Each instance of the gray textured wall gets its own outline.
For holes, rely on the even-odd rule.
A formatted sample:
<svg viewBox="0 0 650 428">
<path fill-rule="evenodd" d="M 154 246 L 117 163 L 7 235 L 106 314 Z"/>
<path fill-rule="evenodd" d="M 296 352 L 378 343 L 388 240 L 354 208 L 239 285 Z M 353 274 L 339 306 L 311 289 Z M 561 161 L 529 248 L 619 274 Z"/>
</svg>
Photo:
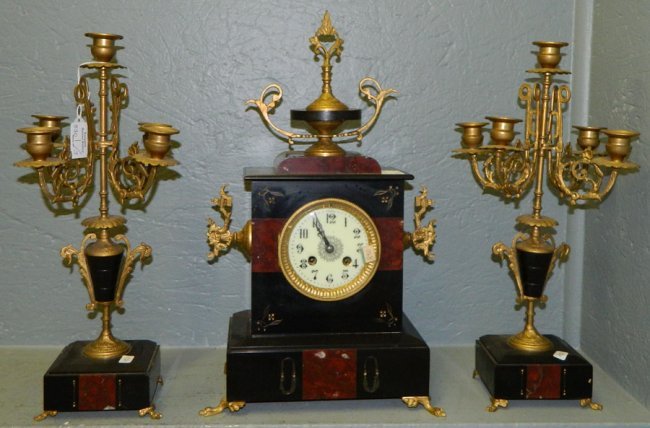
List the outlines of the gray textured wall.
<svg viewBox="0 0 650 428">
<path fill-rule="evenodd" d="M 633 145 L 632 160 L 641 165 L 639 171 L 621 178 L 610 197 L 597 210 L 587 213 L 585 251 L 584 295 L 582 329 L 582 345 L 598 364 L 607 370 L 645 405 L 650 408 L 650 310 L 650 300 L 647 289 L 650 272 L 650 223 L 648 219 L 650 212 L 650 125 L 648 120 L 650 109 L 650 29 L 647 24 L 650 20 L 650 4 L 645 1 L 627 1 L 624 8 L 613 2 L 596 1 L 594 11 L 590 109 L 591 123 L 612 128 L 635 129 L 643 134 Z"/>
<path fill-rule="evenodd" d="M 491 261 L 490 248 L 494 242 L 512 240 L 515 216 L 530 210 L 530 194 L 521 204 L 505 204 L 493 196 L 483 194 L 472 178 L 467 164 L 450 156 L 459 139 L 454 122 L 480 119 L 487 114 L 523 116 L 517 101 L 517 89 L 535 63 L 531 40 L 573 40 L 574 3 L 569 1 L 268 1 L 62 1 L 52 2 L 4 0 L 0 20 L 0 160 L 0 288 L 0 345 L 57 344 L 95 336 L 100 320 L 88 320 L 84 308 L 88 298 L 78 273 L 62 266 L 58 251 L 68 242 L 78 247 L 83 235 L 80 219 L 96 214 L 97 195 L 78 213 L 46 209 L 30 171 L 11 166 L 27 155 L 19 147 L 22 138 L 14 129 L 30 124 L 30 113 L 73 114 L 72 92 L 77 64 L 90 60 L 85 31 L 112 32 L 125 36 L 118 56 L 132 96 L 122 121 L 122 140 L 126 143 L 139 139 L 136 121 L 166 121 L 180 128 L 177 179 L 162 180 L 147 210 L 126 211 L 131 242 L 145 241 L 155 249 L 153 263 L 136 271 L 125 292 L 126 313 L 114 316 L 115 335 L 124 338 L 150 338 L 168 346 L 225 346 L 228 316 L 249 306 L 249 267 L 242 255 L 234 251 L 212 266 L 206 262 L 205 219 L 211 214 L 210 201 L 222 183 L 229 183 L 235 206 L 234 227 L 241 227 L 249 215 L 249 195 L 243 190 L 242 167 L 269 165 L 284 146 L 268 132 L 255 112 L 245 112 L 244 100 L 257 97 L 266 83 L 279 82 L 285 90 L 285 100 L 274 118 L 288 127 L 288 109 L 305 107 L 317 94 L 320 69 L 309 54 L 307 38 L 315 31 L 326 7 L 345 42 L 343 60 L 334 67 L 334 91 L 349 106 L 366 108 L 357 95 L 356 82 L 368 74 L 401 92 L 395 101 L 390 101 L 360 150 L 377 158 L 383 164 L 399 167 L 416 175 L 410 201 L 421 183 L 428 185 L 437 205 L 431 215 L 437 219 L 436 264 L 428 265 L 410 251 L 405 256 L 406 283 L 405 308 L 425 338 L 435 345 L 470 344 L 481 334 L 514 332 L 522 326 L 523 312 L 514 310 L 514 286 L 505 267 Z M 543 332 L 561 334 L 564 328 L 564 274 L 561 267 L 548 285 L 549 305 L 538 313 L 538 324 Z M 559 219 L 558 238 L 566 236 L 567 210 L 549 194 L 544 201 L 546 214 Z M 572 68 L 571 47 L 562 65 Z M 632 193 L 619 189 L 618 196 L 632 197 Z"/>
</svg>

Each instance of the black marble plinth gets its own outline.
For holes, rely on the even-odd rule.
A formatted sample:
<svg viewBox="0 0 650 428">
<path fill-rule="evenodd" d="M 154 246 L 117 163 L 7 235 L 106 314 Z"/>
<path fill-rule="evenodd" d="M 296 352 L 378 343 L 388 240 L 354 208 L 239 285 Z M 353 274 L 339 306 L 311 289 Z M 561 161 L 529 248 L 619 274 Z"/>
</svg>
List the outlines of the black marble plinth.
<svg viewBox="0 0 650 428">
<path fill-rule="evenodd" d="M 475 368 L 480 378 L 493 398 L 509 400 L 529 400 L 552 399 L 564 400 L 587 399 L 592 398 L 593 370 L 592 365 L 562 339 L 552 335 L 545 335 L 554 345 L 553 350 L 541 352 L 532 352 L 513 349 L 507 342 L 509 335 L 485 335 L 476 341 L 476 353 Z M 554 356 L 555 351 L 567 352 L 566 360 L 562 360 Z"/>
<path fill-rule="evenodd" d="M 144 340 L 126 341 L 132 346 L 128 355 L 135 357 L 130 363 L 120 362 L 120 358 L 101 360 L 83 356 L 82 349 L 89 341 L 77 341 L 66 346 L 44 375 L 44 410 L 62 412 L 120 410 L 140 410 L 151 406 L 159 383 L 161 366 L 159 346 L 155 342 Z"/>
</svg>

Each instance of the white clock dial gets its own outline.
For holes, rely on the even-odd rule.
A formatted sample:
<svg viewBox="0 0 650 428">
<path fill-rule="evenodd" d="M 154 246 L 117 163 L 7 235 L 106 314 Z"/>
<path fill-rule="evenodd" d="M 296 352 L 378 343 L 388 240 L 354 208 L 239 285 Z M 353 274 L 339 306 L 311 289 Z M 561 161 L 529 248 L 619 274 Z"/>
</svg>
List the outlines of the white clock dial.
<svg viewBox="0 0 650 428">
<path fill-rule="evenodd" d="M 297 210 L 287 221 L 280 235 L 279 244 L 279 260 L 282 271 L 291 285 L 304 295 L 317 300 L 340 300 L 355 294 L 368 284 L 378 266 L 380 254 L 380 241 L 378 231 L 371 218 L 358 206 L 342 199 L 326 198 L 309 203 Z"/>
</svg>

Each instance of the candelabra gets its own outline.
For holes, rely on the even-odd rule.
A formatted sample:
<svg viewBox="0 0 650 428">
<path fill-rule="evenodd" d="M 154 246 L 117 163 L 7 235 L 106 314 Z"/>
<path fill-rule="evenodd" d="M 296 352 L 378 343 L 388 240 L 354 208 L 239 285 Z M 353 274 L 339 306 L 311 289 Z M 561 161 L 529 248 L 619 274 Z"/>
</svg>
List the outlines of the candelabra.
<svg viewBox="0 0 650 428">
<path fill-rule="evenodd" d="M 627 160 L 631 150 L 631 142 L 639 133 L 627 130 L 609 130 L 605 128 L 589 126 L 574 126 L 578 133 L 576 150 L 564 142 L 563 112 L 572 97 L 568 85 L 554 83 L 553 76 L 571 73 L 558 67 L 561 59 L 561 49 L 569 43 L 540 41 L 532 43 L 538 47 L 537 58 L 540 66 L 527 72 L 540 75 L 539 81 L 532 84 L 524 83 L 519 88 L 518 98 L 525 106 L 525 114 L 523 140 L 518 139 L 513 146 L 515 125 L 523 120 L 507 117 L 486 117 L 492 124 L 489 144 L 483 145 L 483 131 L 488 122 L 465 122 L 456 124 L 462 129 L 461 149 L 454 150 L 456 156 L 470 161 L 472 173 L 483 189 L 488 189 L 508 199 L 517 199 L 534 186 L 532 213 L 517 217 L 516 222 L 523 231 L 516 234 L 510 247 L 500 242 L 493 245 L 492 252 L 496 257 L 507 261 L 517 287 L 517 304 L 526 306 L 525 326 L 522 331 L 506 340 L 508 348 L 530 354 L 542 355 L 564 347 L 554 337 L 541 335 L 534 326 L 534 308 L 537 303 L 548 301 L 544 289 L 556 262 L 567 258 L 570 248 L 566 243 L 556 245 L 550 231 L 558 224 L 555 219 L 542 215 L 543 186 L 545 171 L 550 185 L 571 206 L 586 201 L 599 202 L 611 192 L 619 173 L 636 169 L 637 165 Z M 600 132 L 608 137 L 604 152 L 596 152 L 600 142 Z M 477 349 L 477 370 L 486 383 L 481 369 Z M 497 399 L 490 410 L 504 404 Z M 526 392 L 526 398 L 543 398 Z M 583 401 L 595 408 L 601 406 Z"/>
<path fill-rule="evenodd" d="M 155 182 L 158 168 L 176 165 L 176 161 L 170 156 L 171 136 L 180 132 L 169 125 L 161 123 L 138 123 L 143 134 L 144 152 L 135 141 L 129 148 L 127 156 L 120 158 L 120 115 L 128 100 L 128 88 L 112 72 L 123 67 L 114 60 L 118 47 L 114 43 L 123 37 L 115 34 L 86 33 L 92 39 L 91 52 L 94 60 L 80 65 L 99 80 L 99 110 L 91 103 L 88 77 L 80 76 L 73 92 L 77 107 L 77 119 L 70 124 L 70 136 L 62 136 L 61 130 L 67 117 L 52 115 L 33 115 L 38 125 L 17 130 L 27 136 L 25 148 L 32 158 L 15 163 L 20 167 L 33 168 L 38 175 L 38 182 L 43 195 L 50 205 L 70 203 L 76 209 L 84 204 L 94 187 L 95 161 L 99 158 L 99 215 L 82 220 L 86 232 L 79 250 L 68 244 L 59 251 L 66 264 L 77 263 L 89 296 L 88 311 L 102 313 L 102 333 L 93 341 L 70 344 L 45 375 L 45 412 L 36 418 L 41 419 L 60 411 L 143 408 L 141 413 L 159 417 L 150 404 L 156 387 L 148 385 L 143 399 L 125 398 L 129 393 L 138 395 L 140 390 L 129 391 L 133 384 L 118 377 L 117 388 L 110 400 L 94 397 L 91 389 L 83 390 L 84 381 L 76 378 L 66 385 L 54 378 L 62 372 L 61 364 L 84 377 L 88 372 L 110 377 L 118 358 L 130 352 L 138 359 L 152 362 L 153 372 L 146 368 L 147 376 L 158 380 L 159 367 L 158 346 L 148 341 L 123 341 L 114 337 L 111 331 L 111 311 L 123 306 L 124 288 L 137 261 L 143 262 L 151 256 L 151 247 L 143 242 L 133 248 L 125 235 L 117 232 L 127 223 L 123 216 L 109 214 L 108 189 L 109 183 L 121 205 L 132 199 L 143 200 Z M 72 387 L 72 402 L 68 403 L 56 396 L 61 388 L 68 388 Z M 82 371 L 77 365 L 86 367 Z"/>
</svg>

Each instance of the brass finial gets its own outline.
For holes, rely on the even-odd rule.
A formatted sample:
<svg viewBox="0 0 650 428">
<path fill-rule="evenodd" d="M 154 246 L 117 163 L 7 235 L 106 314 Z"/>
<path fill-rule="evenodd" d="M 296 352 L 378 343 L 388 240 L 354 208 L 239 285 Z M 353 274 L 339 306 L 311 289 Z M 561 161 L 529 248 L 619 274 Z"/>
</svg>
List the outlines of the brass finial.
<svg viewBox="0 0 650 428">
<path fill-rule="evenodd" d="M 329 12 L 327 10 L 324 15 L 320 26 L 312 37 L 310 37 L 310 48 L 314 53 L 317 60 L 319 56 L 323 56 L 322 75 L 322 94 L 305 109 L 309 111 L 333 111 L 348 110 L 347 106 L 336 98 L 332 93 L 331 86 L 332 71 L 331 58 L 337 57 L 339 61 L 342 51 L 344 40 L 340 38 L 336 30 L 332 25 Z"/>
</svg>

